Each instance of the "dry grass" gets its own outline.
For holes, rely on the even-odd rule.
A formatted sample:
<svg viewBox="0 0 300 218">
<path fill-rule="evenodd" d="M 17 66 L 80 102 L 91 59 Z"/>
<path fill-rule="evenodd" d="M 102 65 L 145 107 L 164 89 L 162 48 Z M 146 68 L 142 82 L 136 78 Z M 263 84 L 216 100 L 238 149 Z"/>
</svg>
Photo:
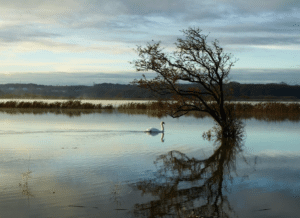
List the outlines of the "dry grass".
<svg viewBox="0 0 300 218">
<path fill-rule="evenodd" d="M 159 101 L 158 102 L 142 103 L 129 103 L 120 105 L 115 108 L 111 104 L 104 106 L 100 104 L 83 103 L 79 100 L 71 100 L 64 102 L 60 102 L 48 103 L 40 101 L 27 102 L 23 101 L 9 101 L 0 103 L 0 108 L 40 108 L 49 109 L 53 108 L 68 109 L 107 109 L 130 110 L 156 110 L 164 112 L 167 108 L 167 104 Z M 300 114 L 300 104 L 296 103 L 285 104 L 283 103 L 272 102 L 268 103 L 260 103 L 256 104 L 244 103 L 239 103 L 233 104 L 237 114 L 252 114 L 250 115 L 259 114 L 293 114 Z"/>
<path fill-rule="evenodd" d="M 77 101 L 70 100 L 69 101 L 63 102 L 59 102 L 49 103 L 38 101 L 31 102 L 27 102 L 21 101 L 22 102 L 13 101 L 1 102 L 0 104 L 0 108 L 31 108 L 50 109 L 99 109 L 111 109 L 112 107 L 111 105 L 105 106 L 104 107 L 100 104 L 82 103 L 80 102 L 82 101 L 75 100 Z"/>
<path fill-rule="evenodd" d="M 119 110 L 152 110 L 165 110 L 167 106 L 166 105 L 165 103 L 158 101 L 159 102 L 142 103 L 129 103 L 120 105 L 116 108 Z"/>
<path fill-rule="evenodd" d="M 11 113 L 27 113 L 31 110 L 31 113 L 43 113 L 40 111 L 33 111 L 33 109 L 43 109 L 46 113 L 50 112 L 59 114 L 63 113 L 67 113 L 71 116 L 79 116 L 83 113 L 93 113 L 101 109 L 105 109 L 109 112 L 116 108 L 120 113 L 124 113 L 132 115 L 139 114 L 145 114 L 151 117 L 167 117 L 166 110 L 167 107 L 165 103 L 161 102 L 139 103 L 129 103 L 120 105 L 115 108 L 112 104 L 104 106 L 100 104 L 82 103 L 78 100 L 71 100 L 64 102 L 60 102 L 48 103 L 39 101 L 27 102 L 22 101 L 20 102 L 14 101 L 0 102 L 0 108 L 5 109 L 29 109 L 21 112 L 15 111 Z M 286 104 L 275 102 L 270 102 L 268 103 L 260 103 L 256 104 L 244 103 L 239 103 L 233 104 L 238 117 L 245 119 L 255 118 L 260 120 L 273 121 L 281 121 L 285 120 L 296 121 L 300 120 L 300 104 L 294 103 Z M 191 112 L 185 116 L 192 116 L 196 118 L 202 118 L 208 116 L 206 113 L 195 112 Z M 77 112 L 74 111 L 70 112 L 62 112 L 62 110 L 77 109 Z"/>
<path fill-rule="evenodd" d="M 285 113 L 292 114 L 299 114 L 300 112 L 300 104 L 294 103 L 286 104 L 274 102 L 270 102 L 272 103 L 260 103 L 252 105 L 253 104 L 245 103 L 239 103 L 235 104 L 235 109 L 237 113 L 249 113 L 253 114 L 258 113 L 264 113 L 281 114 Z"/>
<path fill-rule="evenodd" d="M 259 120 L 272 121 L 282 121 L 286 120 L 293 121 L 300 121 L 300 104 L 294 103 L 286 104 L 274 102 L 268 103 L 260 103 L 256 104 L 244 103 L 238 103 L 234 104 L 234 108 L 238 117 L 242 119 L 249 119 L 254 118 Z M 166 117 L 166 106 L 162 103 L 156 102 L 145 104 L 135 104 L 133 103 L 121 105 L 117 108 L 120 113 L 132 114 L 130 115 L 139 114 L 146 114 L 150 117 Z M 192 116 L 196 118 L 203 118 L 209 116 L 207 113 L 199 112 L 190 112 L 185 116 Z"/>
</svg>

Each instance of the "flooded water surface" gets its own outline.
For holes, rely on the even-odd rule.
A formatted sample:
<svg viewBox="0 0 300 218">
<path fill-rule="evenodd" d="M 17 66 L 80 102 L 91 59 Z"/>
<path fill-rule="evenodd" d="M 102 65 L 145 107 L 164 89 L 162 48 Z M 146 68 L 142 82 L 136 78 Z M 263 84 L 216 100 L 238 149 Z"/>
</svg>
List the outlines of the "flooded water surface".
<svg viewBox="0 0 300 218">
<path fill-rule="evenodd" d="M 182 117 L 176 120 L 170 117 L 155 118 L 144 115 L 128 115 L 115 112 L 111 113 L 105 112 L 70 117 L 62 114 L 8 114 L 0 111 L 0 135 L 1 139 L 0 156 L 1 169 L 0 198 L 0 217 L 152 217 L 198 217 L 202 215 L 208 217 L 213 214 L 217 217 L 299 217 L 300 211 L 300 142 L 300 126 L 298 121 L 267 122 L 253 119 L 245 120 L 245 139 L 241 141 L 214 143 L 203 139 L 201 134 L 214 126 L 213 120 L 209 118 Z M 149 135 L 143 131 L 151 126 L 160 129 L 160 121 L 165 121 L 165 134 Z"/>
</svg>

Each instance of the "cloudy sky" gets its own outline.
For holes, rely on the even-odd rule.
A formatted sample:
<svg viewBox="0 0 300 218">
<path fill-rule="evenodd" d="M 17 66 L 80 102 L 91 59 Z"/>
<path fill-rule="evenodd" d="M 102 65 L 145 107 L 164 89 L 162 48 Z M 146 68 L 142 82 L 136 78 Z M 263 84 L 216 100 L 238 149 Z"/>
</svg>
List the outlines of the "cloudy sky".
<svg viewBox="0 0 300 218">
<path fill-rule="evenodd" d="M 181 30 L 191 27 L 199 27 L 205 35 L 209 34 L 208 41 L 218 40 L 226 53 L 231 53 L 238 61 L 232 69 L 232 80 L 243 82 L 260 82 L 264 83 L 281 81 L 291 84 L 300 84 L 300 0 L 294 0 L 195 0 L 66 0 L 0 0 L 0 83 L 31 83 L 60 85 L 77 84 L 90 85 L 103 82 L 126 83 L 140 76 L 129 62 L 138 58 L 135 49 L 137 45 L 144 45 L 152 40 L 161 42 L 163 47 L 171 51 L 177 38 L 184 36 Z"/>
</svg>

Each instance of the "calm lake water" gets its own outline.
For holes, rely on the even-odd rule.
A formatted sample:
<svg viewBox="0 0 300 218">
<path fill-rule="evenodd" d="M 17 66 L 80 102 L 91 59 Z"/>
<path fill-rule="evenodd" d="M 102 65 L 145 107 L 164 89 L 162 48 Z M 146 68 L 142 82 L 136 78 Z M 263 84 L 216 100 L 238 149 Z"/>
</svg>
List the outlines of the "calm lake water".
<svg viewBox="0 0 300 218">
<path fill-rule="evenodd" d="M 299 217 L 300 211 L 300 133 L 300 123 L 288 121 L 278 122 L 268 122 L 251 119 L 245 121 L 246 138 L 240 146 L 240 152 L 235 146 L 215 145 L 211 142 L 203 140 L 202 133 L 210 129 L 214 124 L 211 118 L 196 119 L 195 117 L 167 118 L 155 118 L 144 115 L 129 115 L 105 112 L 72 117 L 61 114 L 8 114 L 0 111 L 1 139 L 0 160 L 1 164 L 0 203 L 0 217 L 160 217 L 185 217 L 181 214 L 198 214 L 199 210 L 213 210 L 217 208 L 232 217 Z M 152 136 L 142 132 L 149 127 L 160 128 L 160 121 L 165 121 L 165 133 Z M 198 172 L 207 168 L 205 176 Z M 190 174 L 182 171 L 190 167 Z M 207 159 L 211 162 L 200 162 Z M 198 179 L 188 180 L 193 177 Z"/>
</svg>

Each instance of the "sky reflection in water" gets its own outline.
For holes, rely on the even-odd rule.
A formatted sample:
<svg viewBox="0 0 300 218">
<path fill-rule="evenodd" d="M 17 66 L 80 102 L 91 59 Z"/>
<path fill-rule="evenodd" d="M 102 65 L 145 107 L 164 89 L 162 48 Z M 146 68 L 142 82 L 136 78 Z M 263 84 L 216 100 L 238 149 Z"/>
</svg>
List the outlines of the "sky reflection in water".
<svg viewBox="0 0 300 218">
<path fill-rule="evenodd" d="M 108 217 L 134 217 L 134 212 L 138 205 L 146 205 L 150 202 L 159 199 L 148 194 L 141 196 L 141 192 L 135 188 L 138 181 L 147 181 L 156 179 L 158 168 L 153 162 L 161 155 L 166 155 L 171 151 L 177 151 L 183 154 L 188 158 L 199 161 L 209 158 L 220 147 L 202 139 L 202 133 L 213 127 L 213 122 L 210 118 L 196 119 L 192 117 L 183 117 L 178 119 L 166 118 L 151 118 L 144 115 L 130 115 L 106 112 L 99 114 L 92 114 L 70 117 L 63 115 L 48 114 L 38 115 L 29 114 L 21 115 L 12 115 L 0 113 L 1 135 L 1 174 L 0 217 L 58 217 L 91 217 L 95 216 Z M 222 195 L 228 197 L 228 201 L 234 213 L 240 217 L 264 217 L 268 216 L 295 217 L 299 214 L 299 165 L 299 122 L 265 122 L 252 119 L 246 121 L 245 131 L 247 136 L 244 142 L 245 146 L 241 146 L 242 152 L 237 152 L 229 162 L 236 167 L 237 177 L 233 169 L 229 169 L 233 182 L 228 181 L 228 174 L 224 175 L 223 183 L 227 185 L 228 191 L 223 190 Z M 153 136 L 147 135 L 142 131 L 150 127 L 160 128 L 160 121 L 165 121 L 164 143 L 161 139 L 161 135 Z M 194 207 L 205 204 L 205 198 L 195 198 Z M 187 188 L 191 186 L 186 182 L 179 190 Z M 206 182 L 202 179 L 197 186 Z"/>
</svg>

